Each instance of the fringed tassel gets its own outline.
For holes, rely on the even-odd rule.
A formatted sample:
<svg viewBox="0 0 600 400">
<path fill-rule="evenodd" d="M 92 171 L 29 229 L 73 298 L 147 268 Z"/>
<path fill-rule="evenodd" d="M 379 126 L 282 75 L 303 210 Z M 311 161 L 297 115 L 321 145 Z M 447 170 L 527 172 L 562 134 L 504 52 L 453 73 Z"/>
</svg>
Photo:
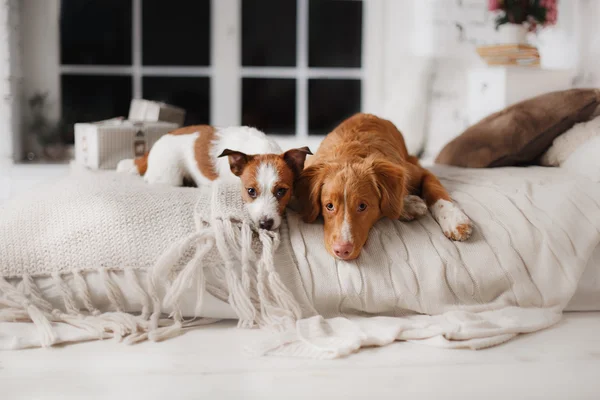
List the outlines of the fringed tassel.
<svg viewBox="0 0 600 400">
<path fill-rule="evenodd" d="M 165 327 L 159 328 L 153 330 L 148 333 L 148 338 L 153 341 L 162 341 L 174 337 L 179 336 L 182 332 L 183 323 L 183 319 L 179 309 L 173 313 L 173 323 Z"/>
<path fill-rule="evenodd" d="M 59 273 L 55 272 L 52 275 L 55 285 L 60 292 L 65 308 L 66 314 L 79 315 L 80 313 L 80 309 L 76 304 L 71 291 L 67 284 L 64 281 Z"/>
<path fill-rule="evenodd" d="M 287 328 L 301 318 L 301 310 L 299 305 L 287 287 L 284 285 L 274 267 L 274 253 L 279 244 L 278 235 L 268 231 L 260 230 L 258 235 L 262 245 L 262 252 L 260 260 L 258 262 L 258 290 L 261 301 L 261 310 L 264 314 L 264 319 L 269 321 L 267 325 L 278 330 Z"/>
<path fill-rule="evenodd" d="M 100 312 L 93 304 L 90 292 L 87 284 L 80 271 L 76 270 L 73 273 L 73 281 L 77 292 L 79 297 L 83 303 L 84 307 L 87 309 L 90 314 L 95 315 L 101 314 Z"/>
<path fill-rule="evenodd" d="M 225 273 L 229 294 L 228 302 L 239 316 L 238 326 L 243 327 L 252 327 L 256 318 L 256 310 L 251 301 L 249 294 L 245 291 L 240 278 L 238 277 L 234 268 L 235 260 L 232 256 L 232 253 L 227 244 L 227 238 L 235 238 L 233 231 L 233 225 L 224 223 L 221 219 L 216 219 L 212 221 L 216 245 L 219 252 L 224 261 L 226 271 Z"/>
<path fill-rule="evenodd" d="M 30 275 L 24 274 L 21 282 L 23 289 L 27 295 L 31 297 L 32 301 L 40 307 L 44 312 L 51 313 L 54 307 L 44 298 L 39 289 L 39 288 Z"/>
<path fill-rule="evenodd" d="M 151 300 L 148 294 L 142 287 L 135 270 L 131 268 L 126 268 L 124 272 L 127 281 L 129 285 L 137 295 L 139 299 L 140 303 L 142 307 L 141 314 L 141 318 L 145 320 L 149 318 L 150 314 Z"/>
<path fill-rule="evenodd" d="M 154 273 L 149 273 L 147 276 L 148 294 L 151 300 L 152 304 L 152 313 L 149 320 L 149 329 L 152 330 L 158 329 L 158 326 L 162 308 L 161 307 L 161 302 L 158 294 L 157 285 L 157 279 L 159 279 L 152 274 Z"/>
<path fill-rule="evenodd" d="M 251 266 L 256 262 L 256 258 L 252 248 L 253 231 L 248 223 L 242 223 L 241 230 L 241 247 L 242 279 L 242 286 L 246 292 L 251 293 L 253 288 L 256 287 L 256 270 Z"/>
<path fill-rule="evenodd" d="M 193 243 L 208 233 L 208 229 L 204 229 L 199 232 L 191 235 L 177 242 L 167 249 L 156 262 L 148 275 L 148 294 L 152 302 L 153 309 L 150 318 L 150 330 L 157 330 L 162 308 L 161 302 L 158 295 L 158 286 L 167 279 L 167 278 L 178 265 L 180 260 Z"/>
<path fill-rule="evenodd" d="M 204 266 L 202 262 L 207 253 L 214 247 L 214 240 L 211 238 L 206 238 L 205 243 L 200 245 L 200 248 L 196 250 L 196 254 L 180 272 L 169 288 L 164 298 L 163 305 L 174 308 L 186 289 L 190 289 L 195 279 L 198 282 L 205 282 L 204 271 Z"/>
<path fill-rule="evenodd" d="M 26 311 L 28 316 L 35 325 L 40 335 L 40 342 L 43 347 L 51 346 L 54 342 L 55 338 L 50 321 L 47 315 L 35 304 L 2 277 L 0 277 L 0 289 L 3 293 L 3 297 L 9 302 L 18 304 L 22 310 Z"/>
<path fill-rule="evenodd" d="M 124 312 L 125 307 L 124 304 L 124 299 L 123 295 L 121 291 L 117 285 L 110 276 L 110 272 L 105 268 L 101 268 L 99 271 L 105 288 L 106 294 L 112 307 L 118 312 L 120 313 Z"/>
</svg>

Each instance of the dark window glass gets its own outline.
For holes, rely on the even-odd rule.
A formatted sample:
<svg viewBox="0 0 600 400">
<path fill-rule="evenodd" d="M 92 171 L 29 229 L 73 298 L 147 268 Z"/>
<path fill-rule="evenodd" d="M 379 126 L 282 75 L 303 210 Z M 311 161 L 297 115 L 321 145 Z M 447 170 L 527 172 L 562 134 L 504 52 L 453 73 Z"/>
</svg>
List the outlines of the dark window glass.
<svg viewBox="0 0 600 400">
<path fill-rule="evenodd" d="M 210 39 L 211 21 L 210 0 L 143 0 L 142 5 L 142 56 L 144 65 L 155 65 L 206 66 L 210 64 Z"/>
<path fill-rule="evenodd" d="M 341 122 L 355 113 L 360 111 L 361 95 L 361 80 L 329 79 L 311 79 L 309 82 L 309 133 L 321 135 L 329 133 L 334 128 Z"/>
<path fill-rule="evenodd" d="M 132 35 L 132 0 L 61 0 L 60 29 L 61 63 L 66 64 L 131 65 L 132 61 L 131 53 Z"/>
<path fill-rule="evenodd" d="M 210 123 L 210 82 L 208 77 L 143 77 L 143 98 L 150 100 L 161 101 L 186 109 L 185 125 L 189 125 Z"/>
<path fill-rule="evenodd" d="M 283 134 L 295 134 L 296 108 L 296 81 L 293 79 L 282 79 L 244 78 L 242 81 L 242 124 L 255 127 L 268 133 Z"/>
<path fill-rule="evenodd" d="M 295 66 L 296 62 L 296 1 L 292 0 L 242 0 L 242 65 L 247 66 Z"/>
<path fill-rule="evenodd" d="M 132 80 L 130 76 L 104 76 L 82 75 L 65 75 L 61 76 L 62 94 L 62 109 L 63 121 L 66 127 L 66 133 L 65 142 L 73 143 L 73 124 L 77 122 L 92 122 L 117 117 L 127 117 L 131 100 Z"/>
<path fill-rule="evenodd" d="M 352 67 L 357 68 L 361 67 L 362 18 L 362 1 L 346 0 L 310 0 L 309 7 L 309 67 Z"/>
</svg>

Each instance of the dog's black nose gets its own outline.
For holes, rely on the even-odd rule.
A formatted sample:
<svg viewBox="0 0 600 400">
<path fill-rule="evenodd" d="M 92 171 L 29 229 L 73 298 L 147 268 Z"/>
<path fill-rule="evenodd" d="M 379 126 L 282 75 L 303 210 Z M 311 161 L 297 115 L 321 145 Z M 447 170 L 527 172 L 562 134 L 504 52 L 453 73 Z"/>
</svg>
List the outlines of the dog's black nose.
<svg viewBox="0 0 600 400">
<path fill-rule="evenodd" d="M 272 219 L 263 219 L 259 221 L 259 226 L 261 229 L 270 230 L 273 228 L 274 220 Z"/>
</svg>

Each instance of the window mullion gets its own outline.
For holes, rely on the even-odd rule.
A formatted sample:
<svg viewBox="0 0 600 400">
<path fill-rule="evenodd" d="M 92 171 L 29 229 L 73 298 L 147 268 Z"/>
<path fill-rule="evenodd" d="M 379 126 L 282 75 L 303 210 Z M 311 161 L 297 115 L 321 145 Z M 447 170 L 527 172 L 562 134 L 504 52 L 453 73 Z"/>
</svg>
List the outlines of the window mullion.
<svg viewBox="0 0 600 400">
<path fill-rule="evenodd" d="M 296 103 L 296 137 L 303 138 L 308 136 L 308 17 L 309 8 L 308 0 L 297 0 L 297 25 L 296 44 L 297 58 Z"/>
<path fill-rule="evenodd" d="M 210 97 L 211 109 L 210 124 L 218 126 L 232 126 L 241 124 L 241 6 L 241 0 L 212 0 L 211 5 L 211 62 L 212 78 L 210 88 Z"/>
<path fill-rule="evenodd" d="M 142 81 L 142 0 L 133 0 L 132 3 L 133 10 L 132 11 L 132 73 L 133 98 L 142 98 L 143 94 Z"/>
</svg>

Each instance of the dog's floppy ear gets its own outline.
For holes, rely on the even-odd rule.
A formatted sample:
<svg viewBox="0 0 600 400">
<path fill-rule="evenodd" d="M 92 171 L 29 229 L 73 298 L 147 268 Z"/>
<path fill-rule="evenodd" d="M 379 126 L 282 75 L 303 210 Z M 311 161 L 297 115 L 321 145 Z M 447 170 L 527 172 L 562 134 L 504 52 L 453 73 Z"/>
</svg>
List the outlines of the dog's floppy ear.
<svg viewBox="0 0 600 400">
<path fill-rule="evenodd" d="M 300 212 L 304 221 L 308 223 L 315 221 L 321 212 L 321 192 L 326 171 L 326 164 L 318 163 L 304 168 L 295 184 L 294 191 L 299 204 Z"/>
<path fill-rule="evenodd" d="M 254 157 L 238 151 L 234 151 L 229 149 L 225 149 L 218 157 L 219 158 L 224 156 L 228 156 L 231 171 L 234 175 L 239 176 L 242 174 L 249 161 Z"/>
<path fill-rule="evenodd" d="M 307 146 L 299 148 L 287 150 L 283 155 L 283 159 L 290 168 L 294 174 L 294 178 L 297 179 L 304 168 L 304 166 L 307 155 L 311 155 L 313 154 Z"/>
<path fill-rule="evenodd" d="M 395 220 L 399 219 L 403 212 L 406 180 L 406 171 L 402 166 L 386 161 L 374 161 L 372 166 L 375 177 L 375 180 L 381 195 L 380 202 L 380 208 L 384 216 Z"/>
</svg>

